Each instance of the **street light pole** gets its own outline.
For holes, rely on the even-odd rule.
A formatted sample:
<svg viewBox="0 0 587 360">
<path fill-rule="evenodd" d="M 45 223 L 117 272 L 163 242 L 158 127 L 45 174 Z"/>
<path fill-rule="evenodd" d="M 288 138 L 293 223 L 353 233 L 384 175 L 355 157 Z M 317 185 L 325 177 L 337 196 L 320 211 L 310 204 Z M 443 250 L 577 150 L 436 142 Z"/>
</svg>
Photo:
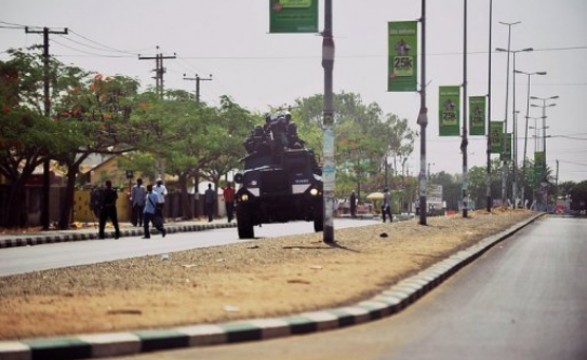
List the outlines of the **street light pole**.
<svg viewBox="0 0 587 360">
<path fill-rule="evenodd" d="M 428 123 L 426 101 L 426 0 L 421 0 L 421 16 L 420 20 L 421 26 L 421 70 L 420 74 L 421 78 L 420 93 L 420 108 L 417 123 L 420 127 L 420 162 L 419 185 L 419 225 L 427 225 L 427 201 L 426 197 L 427 181 L 425 170 L 426 170 L 426 128 Z"/>
<path fill-rule="evenodd" d="M 522 205 L 525 206 L 525 202 L 526 200 L 525 196 L 526 178 L 527 154 L 528 127 L 529 118 L 530 98 L 531 76 L 536 75 L 545 75 L 548 73 L 545 71 L 541 71 L 528 73 L 520 70 L 514 70 L 514 74 L 520 74 L 527 75 L 528 78 L 527 83 L 527 102 L 525 119 L 524 144 L 523 160 L 522 175 Z"/>
<path fill-rule="evenodd" d="M 468 197 L 468 160 L 467 155 L 468 140 L 467 135 L 468 131 L 467 122 L 467 53 L 467 0 L 464 0 L 464 28 L 463 51 L 463 124 L 461 148 L 463 156 L 463 174 L 462 195 L 463 207 L 462 216 L 466 219 L 468 216 L 468 208 L 469 204 Z"/>
<path fill-rule="evenodd" d="M 513 50 L 500 48 L 496 48 L 496 51 L 508 53 L 508 63 L 509 61 L 509 53 L 513 54 L 513 79 L 512 100 L 513 104 L 512 106 L 513 126 L 512 137 L 513 145 L 512 143 L 513 172 L 512 176 L 513 180 L 512 185 L 512 193 L 514 208 L 516 208 L 518 196 L 517 193 L 518 188 L 517 183 L 517 128 L 516 103 L 516 96 L 515 98 L 516 90 L 515 78 L 516 68 L 516 54 L 522 52 L 529 52 L 533 51 L 533 48 L 526 48 L 518 50 Z M 506 119 L 506 129 L 505 133 L 507 133 L 507 116 Z M 509 75 L 509 65 L 508 67 L 508 77 Z M 506 110 L 507 108 L 507 98 L 506 100 Z"/>
<path fill-rule="evenodd" d="M 487 132 L 487 151 L 486 188 L 486 209 L 488 213 L 491 213 L 492 205 L 491 182 L 491 110 L 491 91 L 492 65 L 492 18 L 493 10 L 492 0 L 489 0 L 489 40 L 488 63 L 488 93 L 487 97 L 488 101 Z"/>
<path fill-rule="evenodd" d="M 323 115 L 323 151 L 324 155 L 323 176 L 323 203 L 324 207 L 323 212 L 323 243 L 335 243 L 334 235 L 333 214 L 334 202 L 335 180 L 335 169 L 334 155 L 335 151 L 334 132 L 333 79 L 333 71 L 335 56 L 335 47 L 333 38 L 332 15 L 332 0 L 325 0 L 324 7 L 324 30 L 322 34 L 323 39 L 322 44 L 322 64 L 324 71 L 324 92 Z"/>
<path fill-rule="evenodd" d="M 508 45 L 506 53 L 507 53 L 506 83 L 506 95 L 505 108 L 504 127 L 502 147 L 502 206 L 505 206 L 507 197 L 506 192 L 506 163 L 505 155 L 507 136 L 508 105 L 509 93 L 509 57 L 511 42 L 511 27 L 520 23 L 522 23 L 519 21 L 511 23 L 499 22 L 500 24 L 508 26 Z"/>
<path fill-rule="evenodd" d="M 546 180 L 546 163 L 547 165 L 546 156 L 546 108 L 556 106 L 556 104 L 554 103 L 547 104 L 546 102 L 550 100 L 558 99 L 560 96 L 553 96 L 545 98 L 533 96 L 529 97 L 534 100 L 538 100 L 542 101 L 542 105 L 538 105 L 532 104 L 532 107 L 542 107 L 542 119 L 543 141 L 543 147 L 542 149 L 544 154 L 543 157 L 543 163 L 544 179 L 540 180 Z M 548 196 L 547 191 L 544 191 L 543 196 L 543 210 L 547 210 L 548 202 Z"/>
</svg>

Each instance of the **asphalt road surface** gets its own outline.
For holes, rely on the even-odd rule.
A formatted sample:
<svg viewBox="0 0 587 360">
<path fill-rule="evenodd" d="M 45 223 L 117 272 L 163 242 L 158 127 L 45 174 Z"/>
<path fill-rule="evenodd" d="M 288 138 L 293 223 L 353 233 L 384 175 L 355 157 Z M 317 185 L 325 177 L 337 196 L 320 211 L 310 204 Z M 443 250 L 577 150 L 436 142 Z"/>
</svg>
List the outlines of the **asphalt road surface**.
<svg viewBox="0 0 587 360">
<path fill-rule="evenodd" d="M 238 239 L 237 228 L 227 228 L 204 231 L 172 233 L 163 238 L 159 235 L 152 235 L 150 239 L 141 239 L 142 236 L 124 237 L 119 240 L 110 239 L 102 240 L 92 240 L 0 249 L 0 276 L 65 267 L 103 262 L 148 255 L 164 254 L 198 248 L 223 245 L 243 241 Z M 266 224 L 261 227 L 255 227 L 255 237 L 263 238 L 314 232 L 312 222 L 292 222 L 280 224 Z M 370 225 L 378 222 L 370 220 L 336 219 L 334 225 L 335 229 Z"/>
<path fill-rule="evenodd" d="M 221 360 L 277 359 L 284 360 L 317 359 L 407 359 L 411 360 L 424 359 L 499 359 L 574 360 L 587 359 L 587 219 L 544 217 L 498 245 L 407 309 L 396 315 L 378 321 L 334 331 L 258 342 L 160 352 L 119 359 L 194 359 Z"/>
</svg>

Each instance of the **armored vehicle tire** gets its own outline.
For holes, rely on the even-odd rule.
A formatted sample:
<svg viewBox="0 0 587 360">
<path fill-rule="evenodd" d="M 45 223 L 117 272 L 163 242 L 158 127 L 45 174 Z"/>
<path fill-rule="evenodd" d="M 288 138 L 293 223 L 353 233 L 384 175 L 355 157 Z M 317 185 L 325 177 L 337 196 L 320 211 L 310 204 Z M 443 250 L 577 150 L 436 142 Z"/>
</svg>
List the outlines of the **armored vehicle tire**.
<svg viewBox="0 0 587 360">
<path fill-rule="evenodd" d="M 240 239 L 250 239 L 254 238 L 254 230 L 253 226 L 251 222 L 251 217 L 249 213 L 244 209 L 237 207 L 237 222 L 238 234 Z"/>
</svg>

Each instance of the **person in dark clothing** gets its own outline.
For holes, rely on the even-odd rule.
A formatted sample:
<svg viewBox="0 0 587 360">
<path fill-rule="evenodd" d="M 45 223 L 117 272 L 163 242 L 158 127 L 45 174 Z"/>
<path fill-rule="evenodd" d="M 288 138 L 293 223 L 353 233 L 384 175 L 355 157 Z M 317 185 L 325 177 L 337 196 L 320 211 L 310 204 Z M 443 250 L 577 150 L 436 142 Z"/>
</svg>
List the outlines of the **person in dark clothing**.
<svg viewBox="0 0 587 360">
<path fill-rule="evenodd" d="M 391 196 L 389 192 L 389 189 L 386 188 L 384 191 L 384 195 L 382 207 L 382 214 L 384 224 L 386 221 L 386 215 L 390 216 L 389 217 L 390 222 L 393 222 L 393 220 L 391 212 Z"/>
<path fill-rule="evenodd" d="M 234 202 L 235 192 L 233 188 L 232 188 L 230 184 L 226 184 L 228 185 L 223 189 L 223 195 L 227 214 L 227 218 L 229 223 L 231 222 L 233 218 L 234 208 Z"/>
<path fill-rule="evenodd" d="M 353 190 L 350 196 L 350 210 L 351 216 L 352 218 L 356 218 L 357 200 L 356 195 L 354 191 Z"/>
<path fill-rule="evenodd" d="M 105 239 L 105 234 L 104 230 L 107 219 L 110 219 L 115 229 L 115 239 L 118 239 L 120 236 L 120 231 L 117 216 L 116 201 L 118 197 L 116 190 L 112 189 L 112 184 L 110 180 L 105 181 L 106 188 L 103 191 L 102 199 L 102 203 L 100 207 L 99 222 L 99 239 Z"/>
<path fill-rule="evenodd" d="M 215 192 L 212 188 L 212 184 L 208 184 L 208 188 L 205 192 L 205 206 L 206 212 L 208 216 L 209 222 L 212 222 L 214 217 L 214 205 L 216 201 L 217 196 Z"/>
<path fill-rule="evenodd" d="M 137 226 L 142 227 L 143 223 L 143 215 L 145 203 L 146 193 L 145 187 L 141 184 L 143 183 L 141 178 L 137 178 L 136 185 L 132 187 L 131 192 L 131 197 L 132 211 L 131 222 L 133 226 Z"/>
</svg>

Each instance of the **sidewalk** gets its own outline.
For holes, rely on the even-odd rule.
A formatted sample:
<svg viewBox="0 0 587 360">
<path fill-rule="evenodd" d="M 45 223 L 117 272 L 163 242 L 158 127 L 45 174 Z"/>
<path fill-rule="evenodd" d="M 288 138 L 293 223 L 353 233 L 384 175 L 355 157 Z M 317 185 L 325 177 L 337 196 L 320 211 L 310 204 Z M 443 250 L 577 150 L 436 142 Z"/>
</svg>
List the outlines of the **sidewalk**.
<svg viewBox="0 0 587 360">
<path fill-rule="evenodd" d="M 33 232 L 22 234 L 4 234 L 0 235 L 0 248 L 5 248 L 21 246 L 28 246 L 55 243 L 98 239 L 98 224 L 91 223 L 89 226 L 76 229 L 62 230 L 53 230 Z M 182 232 L 188 232 L 201 231 L 215 229 L 236 227 L 236 221 L 227 224 L 226 218 L 220 218 L 212 222 L 202 219 L 175 222 L 166 220 L 165 226 L 168 234 Z M 120 231 L 120 239 L 131 236 L 143 236 L 143 228 L 138 226 L 133 226 L 128 222 L 119 223 Z M 105 231 L 106 238 L 114 238 L 114 229 L 110 223 L 107 223 Z M 155 231 L 151 226 L 152 231 Z"/>
</svg>

